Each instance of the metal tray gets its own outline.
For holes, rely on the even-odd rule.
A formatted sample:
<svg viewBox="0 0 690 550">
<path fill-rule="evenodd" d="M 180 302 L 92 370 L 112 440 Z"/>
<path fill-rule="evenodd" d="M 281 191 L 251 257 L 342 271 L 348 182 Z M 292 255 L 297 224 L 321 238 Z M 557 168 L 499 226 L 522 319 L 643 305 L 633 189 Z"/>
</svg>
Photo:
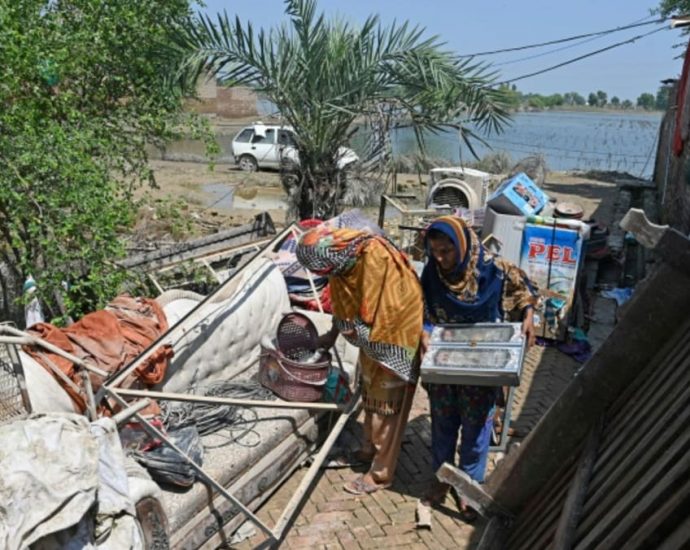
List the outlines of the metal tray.
<svg viewBox="0 0 690 550">
<path fill-rule="evenodd" d="M 514 386 L 519 385 L 524 355 L 525 344 L 520 323 L 484 323 L 478 324 L 437 326 L 432 333 L 430 345 L 421 365 L 421 378 L 423 382 L 463 385 Z"/>
<path fill-rule="evenodd" d="M 471 346 L 488 346 L 493 347 L 501 345 L 522 345 L 524 338 L 521 332 L 521 323 L 478 323 L 474 324 L 452 324 L 435 326 L 431 334 L 430 343 L 435 344 Z"/>
</svg>

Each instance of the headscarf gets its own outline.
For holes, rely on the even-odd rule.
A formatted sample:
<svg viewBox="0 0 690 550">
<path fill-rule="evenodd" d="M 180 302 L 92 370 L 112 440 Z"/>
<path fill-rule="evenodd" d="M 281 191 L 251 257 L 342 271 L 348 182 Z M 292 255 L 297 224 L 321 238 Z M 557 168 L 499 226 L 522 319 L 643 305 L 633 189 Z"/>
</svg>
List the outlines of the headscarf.
<svg viewBox="0 0 690 550">
<path fill-rule="evenodd" d="M 359 247 L 367 240 L 375 236 L 367 232 L 347 228 L 337 229 L 330 228 L 324 225 L 320 225 L 302 235 L 297 246 L 296 253 L 298 261 L 309 270 L 319 275 L 337 275 L 345 273 L 354 266 L 358 252 Z"/>
<path fill-rule="evenodd" d="M 339 330 L 356 330 L 357 336 L 348 339 L 369 356 L 383 365 L 405 380 L 413 382 L 416 378 L 414 362 L 422 329 L 423 315 L 423 297 L 416 273 L 404 254 L 384 237 L 367 232 L 348 228 L 334 229 L 323 225 L 306 232 L 299 240 L 296 251 L 297 258 L 304 267 L 318 274 L 328 274 L 333 312 Z"/>
<path fill-rule="evenodd" d="M 429 259 L 422 275 L 422 285 L 428 302 L 444 303 L 450 309 L 455 309 L 473 319 L 465 322 L 495 321 L 506 313 L 536 305 L 536 293 L 524 272 L 510 262 L 487 252 L 476 235 L 461 218 L 453 216 L 443 216 L 431 223 L 426 229 L 425 246 Z M 457 255 L 457 263 L 451 274 L 444 274 L 430 252 L 428 234 L 430 230 L 435 230 L 447 235 L 455 247 Z M 433 308 L 429 308 L 429 313 L 434 316 Z M 448 312 L 452 318 L 452 312 Z"/>
</svg>

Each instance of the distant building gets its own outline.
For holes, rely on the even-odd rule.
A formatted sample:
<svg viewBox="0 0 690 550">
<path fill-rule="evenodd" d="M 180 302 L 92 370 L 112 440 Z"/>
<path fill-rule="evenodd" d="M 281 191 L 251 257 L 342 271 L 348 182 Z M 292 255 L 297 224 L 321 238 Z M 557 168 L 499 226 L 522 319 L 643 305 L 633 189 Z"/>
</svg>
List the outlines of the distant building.
<svg viewBox="0 0 690 550">
<path fill-rule="evenodd" d="M 216 79 L 207 75 L 203 75 L 198 79 L 196 90 L 197 98 L 189 100 L 186 105 L 188 109 L 198 113 L 230 119 L 236 118 L 253 117 L 257 116 L 257 93 L 250 88 L 242 86 L 228 88 L 219 84 Z"/>
</svg>

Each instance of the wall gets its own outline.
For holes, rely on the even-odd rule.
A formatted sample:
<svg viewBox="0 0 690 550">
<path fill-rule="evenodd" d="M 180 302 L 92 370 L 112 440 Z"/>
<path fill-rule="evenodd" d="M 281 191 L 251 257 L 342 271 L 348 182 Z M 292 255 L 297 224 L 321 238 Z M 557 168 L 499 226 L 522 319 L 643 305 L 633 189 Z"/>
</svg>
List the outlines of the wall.
<svg viewBox="0 0 690 550">
<path fill-rule="evenodd" d="M 677 93 L 678 83 L 670 95 L 670 105 L 661 123 L 654 174 L 654 181 L 657 187 L 661 213 L 661 222 L 672 226 L 686 235 L 690 233 L 690 117 L 685 117 L 681 122 L 686 128 L 689 135 L 684 144 L 683 150 L 680 156 L 676 157 L 672 150 L 673 138 L 676 126 L 677 105 L 678 101 Z M 686 86 L 684 97 L 680 103 L 686 106 L 690 105 L 690 86 Z"/>
<path fill-rule="evenodd" d="M 197 84 L 197 99 L 187 101 L 187 108 L 195 112 L 223 118 L 240 118 L 257 116 L 257 93 L 247 87 L 237 87 L 229 88 L 217 85 L 215 79 L 201 76 Z"/>
</svg>

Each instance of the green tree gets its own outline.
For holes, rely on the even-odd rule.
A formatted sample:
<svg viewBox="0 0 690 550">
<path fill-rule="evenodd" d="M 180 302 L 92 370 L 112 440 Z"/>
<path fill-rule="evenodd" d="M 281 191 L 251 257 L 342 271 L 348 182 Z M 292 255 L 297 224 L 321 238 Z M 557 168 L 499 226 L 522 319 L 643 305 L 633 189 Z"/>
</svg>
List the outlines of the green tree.
<svg viewBox="0 0 690 550">
<path fill-rule="evenodd" d="M 546 102 L 549 107 L 555 107 L 562 106 L 564 103 L 564 97 L 560 94 L 556 93 L 546 97 Z"/>
<path fill-rule="evenodd" d="M 413 126 L 421 146 L 425 130 L 437 131 L 447 124 L 457 129 L 470 150 L 477 134 L 457 120 L 472 121 L 482 131 L 499 131 L 509 119 L 505 91 L 488 86 L 493 78 L 485 65 L 462 59 L 443 49 L 437 38 L 424 38 L 424 30 L 406 23 L 382 26 L 376 17 L 369 17 L 359 29 L 341 21 L 332 21 L 319 14 L 314 0 L 285 0 L 289 22 L 273 29 L 256 32 L 251 24 L 219 15 L 217 24 L 202 15 L 180 40 L 179 45 L 189 53 L 185 74 L 192 79 L 206 66 L 230 85 L 243 84 L 253 86 L 274 103 L 284 119 L 296 131 L 300 165 L 299 182 L 290 189 L 293 211 L 300 217 L 329 217 L 337 212 L 346 183 L 337 170 L 338 149 L 346 144 L 354 123 L 359 117 L 381 112 L 389 113 L 393 120 Z"/>
<path fill-rule="evenodd" d="M 572 97 L 574 105 L 583 106 L 587 103 L 584 97 L 576 92 L 572 92 Z"/>
<path fill-rule="evenodd" d="M 642 93 L 637 100 L 637 106 L 642 108 L 646 110 L 650 110 L 654 109 L 656 99 L 654 95 L 650 93 Z"/>
<path fill-rule="evenodd" d="M 503 96 L 505 102 L 508 107 L 513 110 L 518 108 L 521 106 L 523 98 L 521 93 L 517 89 L 515 85 L 511 87 L 506 84 L 502 84 L 499 88 Z"/>
<path fill-rule="evenodd" d="M 611 105 L 615 108 L 618 108 L 620 105 L 620 100 L 617 96 L 613 96 L 610 101 Z"/>
<path fill-rule="evenodd" d="M 666 110 L 669 105 L 671 91 L 673 90 L 673 86 L 667 85 L 663 85 L 658 88 L 655 100 L 655 108 L 658 110 Z"/>
<path fill-rule="evenodd" d="M 24 0 L 0 3 L 0 64 L 4 68 L 0 92 L 0 255 L 11 276 L 3 280 L 5 315 L 12 315 L 7 297 L 19 294 L 22 281 L 31 273 L 36 279 L 41 296 L 50 316 L 71 315 L 75 317 L 102 305 L 114 295 L 127 276 L 112 263 L 124 254 L 122 231 L 133 218 L 133 190 L 142 180 L 151 181 L 145 148 L 147 144 L 160 144 L 171 137 L 180 120 L 182 90 L 172 85 L 158 48 L 190 16 L 188 0 L 59 0 Z M 62 283 L 69 283 L 69 292 L 62 294 Z"/>
<path fill-rule="evenodd" d="M 589 94 L 587 102 L 589 106 L 595 107 L 599 105 L 599 99 L 596 93 L 593 92 Z"/>
<path fill-rule="evenodd" d="M 600 90 L 596 92 L 597 100 L 597 106 L 601 107 L 605 107 L 607 104 L 607 96 L 606 92 Z"/>
<path fill-rule="evenodd" d="M 633 102 L 628 99 L 627 99 L 622 102 L 621 107 L 626 110 L 633 108 Z"/>
</svg>

